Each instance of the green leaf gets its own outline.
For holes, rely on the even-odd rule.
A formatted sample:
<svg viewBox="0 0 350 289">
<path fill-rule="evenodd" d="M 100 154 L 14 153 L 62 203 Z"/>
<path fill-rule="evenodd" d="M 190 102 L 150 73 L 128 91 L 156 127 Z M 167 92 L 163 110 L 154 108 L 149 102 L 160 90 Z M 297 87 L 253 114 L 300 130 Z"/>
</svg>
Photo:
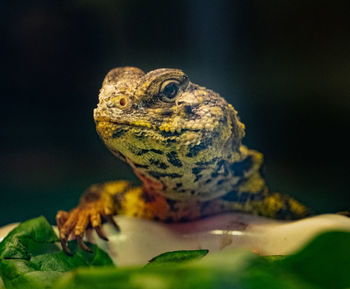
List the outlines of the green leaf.
<svg viewBox="0 0 350 289">
<path fill-rule="evenodd" d="M 172 263 L 179 263 L 197 259 L 204 257 L 208 252 L 208 250 L 183 250 L 181 251 L 177 251 L 167 252 L 159 255 L 151 259 L 147 265 L 146 266 L 160 265 L 171 262 Z"/>
<path fill-rule="evenodd" d="M 350 233 L 346 232 L 328 232 L 318 236 L 297 253 L 288 257 L 275 264 L 279 266 L 282 266 L 287 270 L 314 284 L 315 284 L 322 288 L 330 288 L 334 289 L 341 288 L 350 288 Z"/>
<path fill-rule="evenodd" d="M 16 258 L 27 259 L 41 251 L 54 250 L 56 247 L 54 243 L 58 241 L 58 238 L 54 232 L 51 226 L 44 217 L 40 216 L 40 217 L 29 220 L 22 223 L 10 232 L 0 244 L 0 258 Z"/>
<path fill-rule="evenodd" d="M 120 288 L 127 289 L 146 288 L 144 289 L 179 288 L 185 289 L 202 288 L 214 288 L 218 289 L 223 288 L 240 288 L 240 278 L 244 272 L 248 268 L 258 260 L 258 256 L 246 251 L 235 250 L 223 253 L 209 255 L 204 258 L 186 262 L 174 263 L 166 262 L 159 266 L 153 266 L 126 268 L 92 268 L 80 268 L 64 275 L 59 281 L 55 289 L 78 289 L 95 288 L 113 289 Z"/>
<path fill-rule="evenodd" d="M 0 244 L 0 274 L 7 289 L 10 288 L 51 288 L 59 278 L 66 272 L 82 266 L 93 266 L 113 265 L 112 261 L 106 253 L 94 245 L 88 244 L 94 253 L 89 253 L 79 249 L 75 242 L 70 242 L 69 247 L 74 254 L 72 257 L 66 255 L 56 243 L 58 239 L 51 226 L 43 216 L 24 222 L 11 231 L 7 236 Z"/>
</svg>

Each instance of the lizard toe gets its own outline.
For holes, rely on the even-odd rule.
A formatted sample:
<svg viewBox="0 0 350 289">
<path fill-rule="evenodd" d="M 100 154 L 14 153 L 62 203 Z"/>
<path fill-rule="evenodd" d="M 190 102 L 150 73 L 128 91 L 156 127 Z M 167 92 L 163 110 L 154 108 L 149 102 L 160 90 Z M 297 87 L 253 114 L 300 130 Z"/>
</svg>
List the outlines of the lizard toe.
<svg viewBox="0 0 350 289">
<path fill-rule="evenodd" d="M 69 238 L 76 239 L 78 246 L 85 251 L 91 252 L 91 249 L 85 244 L 83 240 L 87 229 L 89 225 L 94 229 L 99 237 L 104 240 L 109 241 L 102 229 L 102 218 L 111 223 L 115 227 L 120 230 L 113 218 L 111 209 L 108 206 L 107 211 L 105 205 L 97 200 L 93 202 L 85 203 L 80 205 L 74 209 L 69 212 L 61 211 L 57 212 L 56 220 L 59 231 L 59 236 L 62 248 L 64 252 L 68 255 L 72 255 L 72 253 L 67 246 Z M 106 210 L 109 214 L 105 214 Z"/>
</svg>

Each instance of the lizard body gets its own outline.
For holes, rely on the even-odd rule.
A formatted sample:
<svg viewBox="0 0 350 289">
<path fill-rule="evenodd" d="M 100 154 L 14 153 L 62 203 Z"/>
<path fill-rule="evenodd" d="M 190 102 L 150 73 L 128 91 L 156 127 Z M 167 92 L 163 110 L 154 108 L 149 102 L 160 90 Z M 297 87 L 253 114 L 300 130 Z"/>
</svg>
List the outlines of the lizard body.
<svg viewBox="0 0 350 289">
<path fill-rule="evenodd" d="M 81 248 L 88 249 L 82 240 L 86 227 L 91 224 L 102 238 L 105 238 L 100 228 L 102 215 L 108 218 L 115 213 L 169 222 L 188 221 L 223 212 L 234 211 L 241 211 L 273 218 L 292 219 L 301 218 L 307 215 L 307 209 L 297 201 L 285 195 L 270 193 L 260 172 L 263 161 L 262 154 L 241 144 L 245 133 L 244 124 L 240 122 L 236 110 L 214 91 L 190 82 L 186 74 L 177 69 L 159 69 L 146 73 L 135 67 L 122 67 L 113 69 L 106 75 L 99 96 L 99 102 L 94 114 L 97 132 L 107 147 L 114 155 L 128 163 L 142 182 L 142 187 L 136 187 L 126 181 L 119 181 L 91 186 L 83 195 L 78 207 L 69 212 L 59 211 L 56 216 L 63 248 L 67 251 L 66 242 L 71 234 L 75 235 Z"/>
</svg>

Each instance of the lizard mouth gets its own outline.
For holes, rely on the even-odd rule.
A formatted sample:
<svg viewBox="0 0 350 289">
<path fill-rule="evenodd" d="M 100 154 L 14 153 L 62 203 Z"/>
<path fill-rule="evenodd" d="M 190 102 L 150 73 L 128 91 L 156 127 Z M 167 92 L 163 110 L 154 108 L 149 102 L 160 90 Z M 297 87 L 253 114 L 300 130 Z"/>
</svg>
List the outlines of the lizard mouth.
<svg viewBox="0 0 350 289">
<path fill-rule="evenodd" d="M 146 131 L 151 131 L 156 132 L 160 135 L 166 138 L 173 137 L 178 137 L 184 133 L 188 131 L 195 132 L 199 132 L 199 129 L 179 128 L 176 129 L 153 125 L 148 122 L 140 121 L 135 123 L 125 122 L 127 121 L 112 120 L 104 118 L 96 118 L 95 120 L 96 124 L 101 123 L 106 123 L 113 124 L 115 127 L 115 133 L 117 133 L 123 130 L 127 130 L 130 128 L 135 128 Z"/>
</svg>

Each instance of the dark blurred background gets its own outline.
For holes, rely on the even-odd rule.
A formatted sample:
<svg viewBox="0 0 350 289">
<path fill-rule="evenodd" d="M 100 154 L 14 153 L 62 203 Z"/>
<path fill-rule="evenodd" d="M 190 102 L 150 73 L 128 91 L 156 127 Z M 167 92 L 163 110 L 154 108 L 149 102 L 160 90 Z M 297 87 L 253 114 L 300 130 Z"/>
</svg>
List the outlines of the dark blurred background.
<svg viewBox="0 0 350 289">
<path fill-rule="evenodd" d="M 106 149 L 96 134 L 92 116 L 101 82 L 110 68 L 123 65 L 137 66 L 146 71 L 161 67 L 174 67 L 183 69 L 194 82 L 208 87 L 218 92 L 234 105 L 247 128 L 246 144 L 265 153 L 266 177 L 272 190 L 290 194 L 302 201 L 318 213 L 350 209 L 348 147 L 347 136 L 350 126 L 350 19 L 347 1 L 224 1 L 179 0 L 175 1 L 102 0 L 44 1 L 23 0 L 2 2 L 0 11 L 1 31 L 1 89 L 0 212 L 0 225 L 44 214 L 53 223 L 56 210 L 73 208 L 84 189 L 90 184 L 120 178 L 136 179 L 128 166 L 115 159 Z"/>
</svg>

